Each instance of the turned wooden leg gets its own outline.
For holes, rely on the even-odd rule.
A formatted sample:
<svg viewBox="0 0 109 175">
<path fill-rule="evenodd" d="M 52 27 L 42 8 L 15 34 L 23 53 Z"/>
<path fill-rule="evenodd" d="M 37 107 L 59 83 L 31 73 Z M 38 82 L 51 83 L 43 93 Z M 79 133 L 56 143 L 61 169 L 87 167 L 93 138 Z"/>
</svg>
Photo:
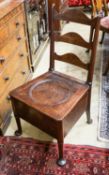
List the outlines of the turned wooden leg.
<svg viewBox="0 0 109 175">
<path fill-rule="evenodd" d="M 15 131 L 15 135 L 18 136 L 20 136 L 22 134 L 22 130 L 20 118 L 15 116 L 15 119 L 17 124 L 18 130 Z"/>
<path fill-rule="evenodd" d="M 57 161 L 57 164 L 60 166 L 64 166 L 66 163 L 66 159 L 65 161 L 63 153 L 63 149 L 64 141 L 62 144 L 59 140 L 58 142 L 58 147 L 59 153 L 59 157 Z"/>
<path fill-rule="evenodd" d="M 102 36 L 101 39 L 100 44 L 102 44 L 104 39 L 105 33 L 106 32 L 102 32 Z"/>
<path fill-rule="evenodd" d="M 57 161 L 57 164 L 60 166 L 64 166 L 66 164 L 66 160 L 64 158 L 63 148 L 64 144 L 64 136 L 62 123 L 59 124 L 58 133 L 58 147 L 59 153 L 59 157 Z"/>
</svg>

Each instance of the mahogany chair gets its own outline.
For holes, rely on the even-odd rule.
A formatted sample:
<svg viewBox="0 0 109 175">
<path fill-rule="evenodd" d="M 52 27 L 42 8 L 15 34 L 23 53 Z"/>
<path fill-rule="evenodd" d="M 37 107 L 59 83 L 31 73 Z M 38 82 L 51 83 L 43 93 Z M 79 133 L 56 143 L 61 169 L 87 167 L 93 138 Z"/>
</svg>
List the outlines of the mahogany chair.
<svg viewBox="0 0 109 175">
<path fill-rule="evenodd" d="M 10 92 L 11 99 L 14 113 L 18 128 L 18 129 L 14 134 L 18 135 L 22 134 L 22 129 L 20 119 L 21 118 L 42 130 L 57 139 L 59 152 L 59 157 L 57 161 L 58 165 L 62 166 L 66 164 L 66 160 L 64 158 L 63 148 L 64 142 L 64 138 L 72 127 L 86 110 L 87 116 L 87 123 L 89 124 L 93 122 L 90 116 L 91 91 L 94 68 L 98 38 L 99 28 L 99 19 L 98 17 L 94 19 L 90 19 L 81 11 L 77 9 L 67 9 L 61 13 L 56 12 L 54 7 L 52 7 L 51 19 L 50 44 L 50 66 L 49 71 Z M 77 33 L 67 33 L 63 35 L 60 34 L 60 31 L 55 31 L 53 25 L 55 20 L 60 20 L 71 21 L 75 23 L 79 23 L 83 25 L 88 25 L 94 28 L 95 32 L 93 37 L 93 41 L 88 43 Z M 85 63 L 80 60 L 77 56 L 72 53 L 67 53 L 63 55 L 58 55 L 55 51 L 55 44 L 58 42 L 62 42 L 83 47 L 91 50 L 91 55 L 89 63 Z M 76 78 L 64 74 L 60 72 L 54 71 L 55 64 L 55 60 L 66 62 L 78 66 L 82 69 L 84 69 L 88 72 L 87 77 L 85 82 Z"/>
<path fill-rule="evenodd" d="M 107 2 L 109 1 L 105 0 L 91 0 L 92 8 L 92 17 L 93 19 L 96 15 L 101 17 L 100 24 L 100 29 L 102 32 L 102 37 L 100 43 L 101 44 L 102 44 L 104 39 L 105 33 L 109 33 L 109 20 L 108 11 L 108 7 Z M 108 73 L 109 69 L 109 61 L 108 64 L 107 64 L 105 69 L 103 75 L 106 75 Z M 90 40 L 92 40 L 93 34 L 93 27 L 90 34 Z"/>
<path fill-rule="evenodd" d="M 109 21 L 108 10 L 107 1 L 105 0 L 91 0 L 92 8 L 92 17 L 93 19 L 96 15 L 101 17 L 100 24 L 100 30 L 102 30 L 103 31 L 102 38 L 100 42 L 102 44 L 104 38 L 105 32 L 109 33 Z"/>
</svg>

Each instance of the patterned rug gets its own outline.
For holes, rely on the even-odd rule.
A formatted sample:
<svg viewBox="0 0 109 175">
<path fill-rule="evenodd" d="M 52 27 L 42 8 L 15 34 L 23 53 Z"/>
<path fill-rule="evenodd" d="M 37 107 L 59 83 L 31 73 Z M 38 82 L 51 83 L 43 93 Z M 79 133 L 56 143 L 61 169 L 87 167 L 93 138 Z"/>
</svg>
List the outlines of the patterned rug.
<svg viewBox="0 0 109 175">
<path fill-rule="evenodd" d="M 85 6 L 90 5 L 91 1 L 89 0 L 68 0 L 69 7 L 70 6 L 76 6 L 87 5 Z"/>
<path fill-rule="evenodd" d="M 100 108 L 99 117 L 99 124 L 98 137 L 100 140 L 109 142 L 109 71 L 106 76 L 103 76 L 103 73 L 107 64 L 109 61 L 109 34 L 106 34 L 105 37 L 103 48 L 103 58 L 101 60 L 101 80 L 100 85 L 101 83 L 100 88 L 100 105 L 99 110 Z"/>
<path fill-rule="evenodd" d="M 39 142 L 35 140 L 28 138 L 5 137 L 4 137 L 0 137 L 0 175 L 109 175 L 109 149 L 106 149 L 89 146 L 72 145 L 66 144 L 64 146 L 64 152 L 67 163 L 64 167 L 61 167 L 57 166 L 56 162 L 57 156 L 57 145 L 49 142 Z"/>
</svg>

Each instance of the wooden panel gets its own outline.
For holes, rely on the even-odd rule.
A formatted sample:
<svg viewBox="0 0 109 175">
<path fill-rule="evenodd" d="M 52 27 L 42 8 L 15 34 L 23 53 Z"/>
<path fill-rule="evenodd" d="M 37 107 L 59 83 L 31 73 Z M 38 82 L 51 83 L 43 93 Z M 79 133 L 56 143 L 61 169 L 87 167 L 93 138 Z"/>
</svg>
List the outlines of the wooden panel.
<svg viewBox="0 0 109 175">
<path fill-rule="evenodd" d="M 0 29 L 0 47 L 3 43 L 3 41 L 8 39 L 9 35 L 9 30 L 8 26 L 6 26 Z"/>
<path fill-rule="evenodd" d="M 24 17 L 22 12 L 19 16 L 17 16 L 11 20 L 10 19 L 9 23 L 6 24 L 0 28 L 0 48 L 4 43 L 2 42 L 8 40 L 12 35 L 13 37 L 13 33 L 17 33 L 16 32 L 24 23 Z"/>
<path fill-rule="evenodd" d="M 12 84 L 16 84 L 14 86 L 13 85 L 11 89 L 13 89 L 17 87 L 18 86 L 19 86 L 24 83 L 27 79 L 30 73 L 30 71 L 27 65 L 27 61 L 26 58 L 25 58 L 22 63 L 21 65 L 20 63 L 19 70 L 20 71 L 16 72 L 16 76 L 15 74 L 14 79 L 12 82 Z M 19 78 L 18 80 L 16 79 Z"/>
<path fill-rule="evenodd" d="M 30 73 L 30 72 L 27 65 L 26 58 L 25 58 L 22 63 L 24 64 L 20 64 L 19 68 L 18 69 L 15 74 L 15 75 L 11 81 L 11 83 L 8 87 L 4 94 L 0 97 L 1 101 L 0 99 L 0 113 L 2 117 L 2 119 L 5 118 L 8 113 L 13 109 L 10 108 L 12 108 L 11 106 L 9 92 L 13 89 L 23 84 L 27 79 Z"/>
<path fill-rule="evenodd" d="M 9 32 L 11 36 L 14 32 L 15 34 L 18 29 L 19 31 L 19 29 L 25 22 L 24 21 L 24 17 L 22 12 L 19 16 L 17 16 L 11 20 L 10 19 L 9 28 Z"/>
<path fill-rule="evenodd" d="M 22 2 L 25 0 L 20 0 L 16 2 L 15 0 L 11 0 L 11 1 L 8 5 L 4 6 L 2 7 L 4 8 L 0 8 L 0 27 L 4 25 L 2 24 L 6 24 L 11 19 L 17 15 L 22 11 L 24 11 L 24 6 Z"/>
<path fill-rule="evenodd" d="M 0 51 L 0 61 L 1 59 L 0 64 L 0 72 L 3 71 L 4 68 L 8 63 L 15 53 L 17 49 L 18 51 L 21 47 L 24 51 L 23 52 L 27 53 L 27 46 L 26 41 L 27 43 L 25 36 L 24 26 L 21 26 L 21 27 L 14 35 L 11 39 L 10 42 L 7 43 Z M 14 43 L 14 47 L 12 47 L 13 45 Z M 24 45 L 23 43 L 24 43 L 25 43 Z M 23 45 L 22 47 L 22 43 Z M 2 60 L 3 58 L 3 62 Z"/>
<path fill-rule="evenodd" d="M 12 79 L 15 74 L 17 68 L 19 67 L 20 61 L 19 56 L 17 51 L 16 55 L 14 55 L 12 59 L 10 61 L 8 65 L 9 66 L 6 66 L 2 73 L 0 77 L 0 86 L 1 84 L 0 91 L 0 96 L 1 96 L 3 92 L 7 90 L 7 87 L 10 83 Z"/>
<path fill-rule="evenodd" d="M 2 19 L 0 21 L 0 47 L 1 47 L 5 44 L 2 42 L 6 42 L 12 35 L 13 37 L 13 34 L 17 29 L 22 24 L 24 20 L 24 19 L 23 15 L 24 17 L 22 10 L 23 12 L 23 6 L 19 6 L 21 7 L 17 7 L 16 10 L 14 10 L 7 15 Z M 21 15 L 18 14 L 21 13 Z"/>
<path fill-rule="evenodd" d="M 26 50 L 25 46 L 25 42 L 23 42 L 23 44 L 21 46 L 22 50 L 18 49 L 17 53 L 12 57 L 14 58 L 11 58 L 8 64 L 8 66 L 7 64 L 0 78 L 0 82 L 1 86 L 0 91 L 0 95 L 2 95 L 2 94 L 6 89 L 7 87 L 10 83 L 13 77 L 14 75 L 15 77 L 16 69 L 18 72 L 19 68 L 19 65 L 22 69 L 22 74 L 27 74 L 25 73 L 29 71 L 26 70 L 29 70 L 28 54 L 28 53 L 24 51 Z M 17 82 L 19 78 L 20 77 L 17 77 Z"/>
<path fill-rule="evenodd" d="M 14 55 L 15 55 L 16 50 L 20 49 L 17 47 L 21 47 L 21 44 L 24 39 L 25 41 L 24 35 L 23 37 L 24 34 L 23 33 L 25 32 L 21 31 L 24 29 L 21 29 L 20 33 L 19 31 L 20 34 L 16 34 L 16 37 L 14 34 L 13 38 L 11 38 L 10 42 L 6 43 L 8 44 L 4 46 L 0 51 L 0 60 L 1 58 L 0 67 L 0 72 L 3 71 L 3 70 L 6 65 L 7 63 L 8 65 L 8 63 L 13 56 Z M 21 38 L 18 42 L 18 36 L 20 38 L 21 36 Z M 13 45 L 14 43 L 14 47 L 12 47 Z M 4 61 L 2 61 L 3 58 Z"/>
</svg>

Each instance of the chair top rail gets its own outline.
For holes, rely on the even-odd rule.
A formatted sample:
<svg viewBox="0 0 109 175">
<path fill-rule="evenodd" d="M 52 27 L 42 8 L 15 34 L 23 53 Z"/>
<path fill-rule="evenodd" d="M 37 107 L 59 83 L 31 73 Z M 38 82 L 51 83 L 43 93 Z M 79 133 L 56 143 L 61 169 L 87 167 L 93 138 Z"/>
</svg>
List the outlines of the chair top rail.
<svg viewBox="0 0 109 175">
<path fill-rule="evenodd" d="M 66 10 L 59 13 L 56 12 L 54 8 L 53 10 L 54 10 L 53 14 L 54 12 L 53 19 L 54 20 L 63 20 L 67 21 L 74 22 L 86 25 L 90 25 L 91 26 L 92 24 L 93 28 L 96 24 L 96 21 L 98 17 L 97 17 L 93 19 L 90 18 L 80 10 L 76 9 L 66 9 Z M 76 19 L 75 17 L 76 15 Z"/>
</svg>

